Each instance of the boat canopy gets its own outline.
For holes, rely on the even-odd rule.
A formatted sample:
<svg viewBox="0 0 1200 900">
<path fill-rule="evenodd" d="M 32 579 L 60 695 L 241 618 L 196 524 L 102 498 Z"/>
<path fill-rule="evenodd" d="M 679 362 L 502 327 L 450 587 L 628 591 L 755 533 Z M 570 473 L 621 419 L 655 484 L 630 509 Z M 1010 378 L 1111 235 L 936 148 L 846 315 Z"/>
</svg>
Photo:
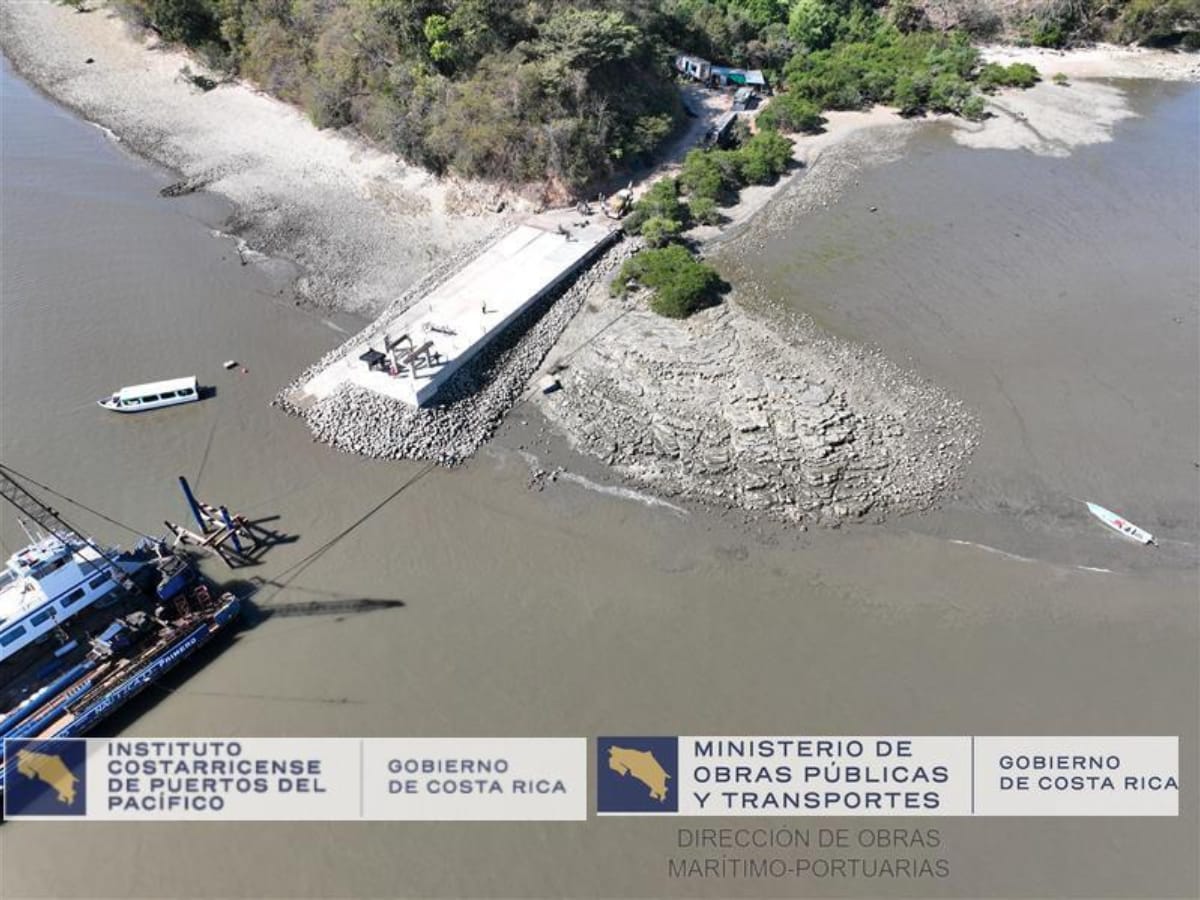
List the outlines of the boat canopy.
<svg viewBox="0 0 1200 900">
<path fill-rule="evenodd" d="M 197 387 L 197 380 L 195 376 L 130 386 L 122 388 L 117 395 L 118 399 L 122 401 L 154 395 L 156 396 L 188 390 L 195 394 Z"/>
</svg>

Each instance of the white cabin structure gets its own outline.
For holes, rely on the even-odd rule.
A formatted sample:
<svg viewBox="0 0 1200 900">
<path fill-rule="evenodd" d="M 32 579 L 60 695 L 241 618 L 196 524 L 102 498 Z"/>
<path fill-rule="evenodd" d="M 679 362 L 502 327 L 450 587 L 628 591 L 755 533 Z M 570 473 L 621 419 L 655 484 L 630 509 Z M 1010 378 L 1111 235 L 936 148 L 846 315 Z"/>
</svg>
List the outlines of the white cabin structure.
<svg viewBox="0 0 1200 900">
<path fill-rule="evenodd" d="M 94 547 L 62 535 L 51 535 L 38 540 L 11 556 L 0 574 L 0 663 L 48 634 L 59 625 L 91 606 L 109 597 L 119 586 L 123 573 L 105 560 Z"/>
<path fill-rule="evenodd" d="M 107 409 L 124 413 L 141 412 L 195 401 L 199 399 L 197 380 L 195 376 L 124 387 L 109 397 L 97 401 L 99 405 Z"/>
</svg>

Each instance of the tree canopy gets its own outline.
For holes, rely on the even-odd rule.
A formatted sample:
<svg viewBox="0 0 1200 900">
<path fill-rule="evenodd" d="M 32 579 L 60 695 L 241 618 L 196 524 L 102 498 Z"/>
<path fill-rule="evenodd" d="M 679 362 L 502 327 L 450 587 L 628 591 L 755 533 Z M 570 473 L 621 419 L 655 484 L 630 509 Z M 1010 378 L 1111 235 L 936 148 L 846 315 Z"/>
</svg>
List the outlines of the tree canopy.
<svg viewBox="0 0 1200 900">
<path fill-rule="evenodd" d="M 1031 83 L 1028 73 L 1003 73 L 981 66 L 968 34 L 994 32 L 1000 15 L 975 16 L 976 4 L 965 4 L 949 31 L 932 29 L 930 17 L 936 9 L 942 30 L 954 7 L 935 7 L 925 0 L 764 0 L 116 0 L 169 40 L 187 43 L 220 68 L 240 73 L 282 99 L 301 105 L 321 128 L 351 126 L 427 169 L 511 183 L 535 181 L 560 185 L 568 192 L 649 159 L 684 118 L 669 61 L 673 49 L 702 55 L 716 63 L 765 69 L 772 83 L 787 89 L 762 112 L 761 125 L 779 131 L 819 131 L 822 111 L 891 103 L 910 113 L 933 110 L 982 115 L 983 101 L 972 89 Z M 1200 0 L 1045 0 L 1032 6 L 1016 37 L 1057 46 L 1078 36 L 1164 43 L 1200 44 Z"/>
</svg>

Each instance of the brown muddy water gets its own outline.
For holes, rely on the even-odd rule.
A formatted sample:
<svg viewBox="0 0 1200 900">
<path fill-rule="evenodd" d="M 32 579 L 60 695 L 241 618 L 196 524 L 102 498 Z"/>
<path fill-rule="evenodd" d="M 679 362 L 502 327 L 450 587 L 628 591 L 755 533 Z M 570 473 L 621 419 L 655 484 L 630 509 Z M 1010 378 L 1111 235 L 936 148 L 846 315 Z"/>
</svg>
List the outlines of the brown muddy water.
<svg viewBox="0 0 1200 900">
<path fill-rule="evenodd" d="M 296 308 L 286 293 L 287 265 L 242 265 L 233 243 L 210 235 L 227 211 L 211 198 L 162 200 L 156 191 L 172 178 L 129 157 L 100 132 L 58 109 L 6 70 L 2 82 L 0 450 L 6 463 L 136 529 L 156 532 L 163 518 L 185 518 L 174 476 L 189 475 L 201 495 L 233 506 L 293 538 L 236 578 L 257 581 L 259 606 L 367 597 L 403 601 L 393 610 L 341 616 L 261 618 L 221 653 L 109 727 L 136 735 L 452 735 L 741 734 L 1181 734 L 1184 772 L 1195 770 L 1199 674 L 1196 572 L 1185 565 L 1131 565 L 1125 549 L 1098 529 L 1087 534 L 1114 572 L 1082 571 L 1077 534 L 1058 558 L 1024 560 L 953 542 L 952 519 L 804 534 L 756 530 L 563 482 L 530 492 L 518 427 L 472 464 L 453 472 L 349 458 L 312 442 L 301 424 L 267 406 L 278 388 L 355 326 Z M 1185 778 L 1178 820 L 941 820 L 950 877 L 935 881 L 670 880 L 677 834 L 669 821 L 597 820 L 576 824 L 0 825 L 0 897 L 348 896 L 1188 896 L 1197 893 L 1197 782 Z M 194 373 L 217 392 L 202 404 L 125 418 L 100 411 L 93 400 L 124 383 Z M 1025 328 L 1026 340 L 994 342 L 992 366 L 1011 382 L 1041 352 L 1074 356 L 1078 334 L 1049 348 L 1045 325 Z M 1147 164 L 1140 144 L 1114 161 L 1054 160 L 1062 203 L 1073 202 L 1069 184 L 1122 176 L 1093 166 Z M 970 182 L 973 164 L 1008 166 L 931 136 L 921 145 Z M 1058 484 L 1066 466 L 1047 449 L 1020 462 L 1055 492 L 1087 488 Z M 1166 362 L 1122 312 L 1129 356 L 1156 371 Z M 1170 293 L 1170 280 L 1155 275 L 1187 248 L 1185 239 L 1156 266 L 1135 270 L 1147 298 Z M 65 512 L 104 541 L 131 541 L 129 532 L 61 503 Z M 984 173 L 974 188 L 994 204 L 1011 203 L 1017 187 Z M 915 253 L 896 279 L 971 270 L 962 260 L 933 268 Z M 924 355 L 918 361 L 974 403 L 970 379 Z M 1180 391 L 1195 390 L 1195 360 L 1179 354 L 1169 375 Z M 1195 189 L 1187 165 L 1155 157 L 1182 194 Z M 1031 442 L 1068 442 L 1069 422 L 1051 439 L 1041 418 L 1026 416 Z M 989 305 L 1025 315 L 1025 298 L 998 287 Z M 1049 226 L 1028 223 L 1023 234 L 1033 248 L 1051 242 Z M 5 509 L 0 536 L 11 551 L 21 534 Z M 1162 106 L 1149 102 L 1136 127 L 1158 127 Z M 942 227 L 938 205 L 925 200 L 926 229 Z M 969 540 L 1010 534 L 973 522 Z M 1004 520 L 1003 510 L 976 499 L 976 515 Z M 1167 524 L 1172 540 L 1195 542 L 1194 532 Z M 913 327 L 910 352 L 934 354 Z M 1146 490 L 1165 511 L 1190 507 Z M 1097 488 L 1135 478 L 1106 470 Z M 225 358 L 242 360 L 248 374 L 222 370 Z M 1024 265 L 1049 266 L 1036 252 Z M 1023 540 L 1024 517 L 1010 531 Z"/>
<path fill-rule="evenodd" d="M 1063 159 L 999 150 L 966 152 L 949 138 L 949 123 L 911 130 L 899 160 L 861 168 L 853 185 L 827 209 L 810 216 L 765 215 L 725 249 L 736 282 L 756 282 L 768 296 L 853 340 L 877 344 L 893 359 L 952 389 L 980 418 L 984 436 L 956 499 L 935 515 L 911 518 L 905 525 L 931 533 L 992 544 L 1010 552 L 1095 566 L 1196 566 L 1200 524 L 1200 164 L 1200 87 L 1188 84 L 1127 81 L 1118 83 L 1139 116 L 1117 123 L 1113 142 L 1077 148 Z M 1159 537 L 1162 551 L 1152 554 L 1095 540 L 1095 524 L 1078 497 L 1116 509 Z"/>
</svg>

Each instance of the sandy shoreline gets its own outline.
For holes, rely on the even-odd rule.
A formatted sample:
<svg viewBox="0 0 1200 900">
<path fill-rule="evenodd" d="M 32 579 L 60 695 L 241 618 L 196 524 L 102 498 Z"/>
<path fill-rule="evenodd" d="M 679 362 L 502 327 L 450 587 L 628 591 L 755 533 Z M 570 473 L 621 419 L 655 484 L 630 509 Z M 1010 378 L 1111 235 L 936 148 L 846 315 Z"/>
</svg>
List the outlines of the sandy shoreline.
<svg viewBox="0 0 1200 900">
<path fill-rule="evenodd" d="M 182 179 L 225 197 L 236 209 L 228 228 L 257 252 L 290 259 L 305 270 L 296 288 L 300 296 L 318 305 L 371 315 L 418 280 L 440 257 L 477 241 L 507 224 L 507 217 L 488 211 L 501 201 L 496 191 L 434 177 L 368 145 L 356 137 L 315 129 L 299 111 L 241 83 L 224 84 L 209 93 L 202 92 L 177 77 L 184 64 L 202 70 L 192 56 L 137 36 L 106 6 L 83 15 L 56 3 L 7 0 L 0 5 L 4 52 L 20 73 L 59 101 L 116 136 L 131 149 L 179 173 Z"/>
<path fill-rule="evenodd" d="M 1008 65 L 1015 62 L 1024 62 L 1036 66 L 1044 78 L 1049 79 L 1060 72 L 1071 78 L 1101 78 L 1146 79 L 1177 81 L 1200 81 L 1200 54 L 1193 52 L 1178 52 L 1131 46 L 1100 44 L 1067 50 L 992 44 L 980 47 L 986 61 Z"/>
</svg>

